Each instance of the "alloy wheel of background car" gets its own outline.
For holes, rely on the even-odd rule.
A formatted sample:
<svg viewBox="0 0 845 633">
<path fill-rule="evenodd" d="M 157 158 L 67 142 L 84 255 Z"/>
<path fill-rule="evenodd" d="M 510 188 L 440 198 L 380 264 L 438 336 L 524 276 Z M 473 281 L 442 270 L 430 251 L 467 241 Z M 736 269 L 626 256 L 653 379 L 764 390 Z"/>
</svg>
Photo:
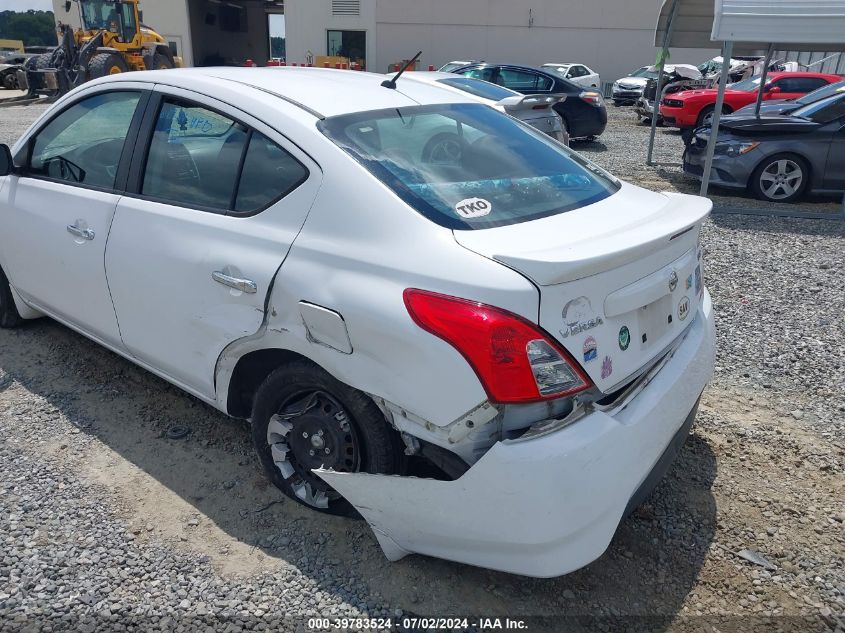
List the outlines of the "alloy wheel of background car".
<svg viewBox="0 0 845 633">
<path fill-rule="evenodd" d="M 403 472 L 405 460 L 400 438 L 389 426 L 381 411 L 368 396 L 336 380 L 314 363 L 303 360 L 292 362 L 273 371 L 265 380 L 256 393 L 252 419 L 253 441 L 260 460 L 274 484 L 288 496 L 308 507 L 332 514 L 356 516 L 357 512 L 351 505 L 311 470 L 321 466 L 341 472 L 360 472 L 394 474 Z"/>
<path fill-rule="evenodd" d="M 710 105 L 702 109 L 697 120 L 696 127 L 706 126 L 712 124 L 713 116 L 716 106 Z M 731 110 L 730 108 L 723 106 L 722 111 L 722 115 L 730 114 Z"/>
<path fill-rule="evenodd" d="M 765 200 L 777 202 L 790 202 L 798 198 L 803 192 L 807 183 L 807 169 L 801 158 L 784 155 L 780 155 L 767 159 L 754 171 L 753 182 L 755 192 L 759 197 Z"/>
</svg>

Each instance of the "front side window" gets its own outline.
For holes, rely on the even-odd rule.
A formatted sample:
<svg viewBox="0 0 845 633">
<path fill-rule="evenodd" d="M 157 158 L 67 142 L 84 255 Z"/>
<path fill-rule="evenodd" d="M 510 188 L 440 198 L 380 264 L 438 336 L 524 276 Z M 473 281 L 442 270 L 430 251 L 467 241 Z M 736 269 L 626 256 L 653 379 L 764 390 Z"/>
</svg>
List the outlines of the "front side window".
<svg viewBox="0 0 845 633">
<path fill-rule="evenodd" d="M 144 196 L 186 207 L 194 207 L 220 213 L 248 214 L 262 210 L 294 189 L 306 179 L 308 172 L 305 167 L 269 138 L 222 114 L 189 102 L 167 98 L 162 104 L 149 150 L 141 192 Z"/>
<path fill-rule="evenodd" d="M 500 74 L 504 86 L 512 90 L 523 92 L 541 91 L 550 90 L 553 83 L 551 79 L 540 74 L 517 70 L 507 69 L 501 69 Z"/>
<path fill-rule="evenodd" d="M 34 138 L 30 159 L 27 167 L 30 174 L 87 186 L 110 189 L 114 187 L 118 167 L 125 140 L 140 98 L 140 92 L 110 92 L 96 95 L 83 100 L 66 109 L 43 128 Z"/>
<path fill-rule="evenodd" d="M 495 82 L 496 72 L 495 68 L 487 67 L 482 68 L 475 68 L 459 73 L 464 76 L 489 82 Z"/>
<path fill-rule="evenodd" d="M 482 104 L 450 104 L 388 109 L 331 117 L 317 124 L 320 130 L 391 189 L 411 207 L 438 224 L 453 229 L 481 229 L 513 224 L 578 209 L 608 197 L 619 189 L 618 182 L 598 167 L 546 136 L 512 118 Z"/>
</svg>

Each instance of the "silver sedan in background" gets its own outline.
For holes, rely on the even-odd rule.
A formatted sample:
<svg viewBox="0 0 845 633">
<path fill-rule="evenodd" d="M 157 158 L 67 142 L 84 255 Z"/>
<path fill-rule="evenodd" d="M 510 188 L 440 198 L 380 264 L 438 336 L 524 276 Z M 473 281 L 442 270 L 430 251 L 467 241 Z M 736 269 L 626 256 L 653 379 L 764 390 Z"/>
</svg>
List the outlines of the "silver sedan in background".
<svg viewBox="0 0 845 633">
<path fill-rule="evenodd" d="M 499 85 L 475 78 L 458 75 L 448 72 L 432 71 L 428 72 L 414 72 L 403 75 L 404 80 L 411 80 L 435 85 L 459 91 L 518 119 L 569 146 L 569 137 L 563 125 L 560 117 L 551 106 L 566 99 L 566 95 L 559 94 L 545 95 L 524 95 Z"/>
</svg>

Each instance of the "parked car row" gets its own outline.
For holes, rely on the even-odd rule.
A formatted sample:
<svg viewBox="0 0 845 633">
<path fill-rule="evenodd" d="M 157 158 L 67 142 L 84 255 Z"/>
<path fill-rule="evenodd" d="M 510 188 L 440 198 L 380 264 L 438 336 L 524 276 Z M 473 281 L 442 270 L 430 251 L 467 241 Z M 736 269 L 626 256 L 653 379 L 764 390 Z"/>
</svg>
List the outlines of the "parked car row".
<svg viewBox="0 0 845 633">
<path fill-rule="evenodd" d="M 722 187 L 750 191 L 763 200 L 786 203 L 798 200 L 804 193 L 827 194 L 845 194 L 845 80 L 829 85 L 793 101 L 784 101 L 774 104 L 772 110 L 755 117 L 753 105 L 721 118 L 711 173 L 711 182 Z M 713 128 L 707 124 L 694 130 L 692 139 L 684 151 L 683 166 L 686 173 L 698 177 L 703 175 L 707 144 Z"/>
<path fill-rule="evenodd" d="M 452 62 L 443 67 L 451 67 L 450 72 L 496 84 L 525 95 L 562 95 L 566 98 L 555 103 L 553 107 L 561 119 L 563 128 L 567 136 L 574 139 L 586 139 L 591 140 L 602 134 L 607 124 L 607 112 L 605 102 L 599 89 L 586 88 L 571 78 L 573 74 L 577 74 L 576 79 L 599 83 L 598 75 L 582 64 L 548 64 L 539 68 L 514 64 L 495 64 L 484 62 L 474 62 L 455 67 L 459 62 Z"/>
<path fill-rule="evenodd" d="M 620 522 L 646 498 L 682 448 L 715 363 L 714 313 L 704 280 L 700 232 L 712 203 L 696 196 L 654 192 L 620 181 L 576 152 L 501 111 L 522 104 L 565 106 L 571 102 L 591 114 L 604 106 L 561 77 L 522 67 L 476 64 L 450 76 L 399 77 L 311 68 L 200 68 L 113 75 L 85 83 L 51 105 L 12 148 L 0 144 L 0 328 L 48 315 L 250 426 L 256 453 L 270 480 L 285 494 L 314 511 L 364 516 L 391 561 L 416 552 L 515 573 L 546 577 L 577 570 L 605 552 Z M 469 81 L 477 70 L 534 94 L 500 97 Z"/>
</svg>

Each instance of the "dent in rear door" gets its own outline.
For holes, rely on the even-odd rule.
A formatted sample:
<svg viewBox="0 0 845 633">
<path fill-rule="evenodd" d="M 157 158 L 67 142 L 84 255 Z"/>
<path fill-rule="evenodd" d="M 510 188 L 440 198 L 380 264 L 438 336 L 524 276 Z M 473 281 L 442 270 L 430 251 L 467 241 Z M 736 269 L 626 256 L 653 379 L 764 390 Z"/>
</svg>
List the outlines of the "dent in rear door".
<svg viewBox="0 0 845 633">
<path fill-rule="evenodd" d="M 173 134 L 173 128 L 208 129 L 208 124 L 193 121 L 208 118 L 217 126 L 216 114 L 246 125 L 246 134 L 259 132 L 305 168 L 307 175 L 297 186 L 264 210 L 248 216 L 229 215 L 167 202 L 144 195 L 143 160 L 133 166 L 138 172 L 135 195 L 123 197 L 117 207 L 106 254 L 106 268 L 123 340 L 130 353 L 185 387 L 209 398 L 214 396 L 214 369 L 220 352 L 233 341 L 256 332 L 263 321 L 266 298 L 276 274 L 306 218 L 322 180 L 321 170 L 310 158 L 269 127 L 226 104 L 179 89 L 168 88 L 169 95 L 155 109 L 155 120 L 147 127 L 150 131 L 169 121 L 167 142 L 154 147 L 164 147 L 165 160 L 180 159 L 204 145 Z M 198 175 L 204 164 L 218 166 L 220 161 L 204 163 L 198 153 L 194 164 Z M 234 280 L 245 280 L 255 285 L 238 287 Z M 235 134 L 224 129 L 227 139 Z M 175 151 L 171 144 L 184 146 Z"/>
</svg>

